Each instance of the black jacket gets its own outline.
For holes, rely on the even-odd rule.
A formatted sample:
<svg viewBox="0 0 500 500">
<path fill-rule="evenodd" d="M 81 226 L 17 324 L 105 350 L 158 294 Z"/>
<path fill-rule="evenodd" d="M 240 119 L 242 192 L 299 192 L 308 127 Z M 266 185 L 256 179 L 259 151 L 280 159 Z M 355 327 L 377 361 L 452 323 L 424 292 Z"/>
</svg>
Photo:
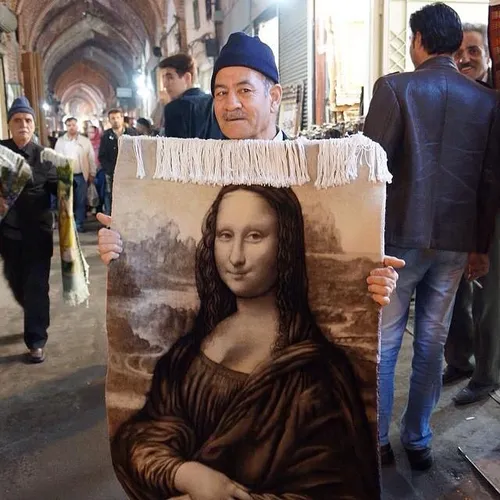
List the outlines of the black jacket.
<svg viewBox="0 0 500 500">
<path fill-rule="evenodd" d="M 393 175 L 393 183 L 388 186 L 386 216 L 386 244 L 406 248 L 433 249 L 467 252 L 473 251 L 486 252 L 492 235 L 498 202 L 496 180 L 499 168 L 498 148 L 500 140 L 500 125 L 498 121 L 498 98 L 495 92 L 461 75 L 451 57 L 439 56 L 428 60 L 413 72 L 389 75 L 376 81 L 373 97 L 364 127 L 364 134 L 380 143 L 387 153 L 390 171 Z"/>
<path fill-rule="evenodd" d="M 118 154 L 118 137 L 114 132 L 112 128 L 105 130 L 102 136 L 99 149 L 98 158 L 101 166 L 107 175 L 113 177 Z M 125 128 L 124 134 L 134 136 L 138 135 L 135 129 L 129 128 Z"/>
<path fill-rule="evenodd" d="M 56 195 L 58 182 L 56 166 L 49 162 L 41 162 L 40 155 L 44 148 L 31 141 L 24 149 L 19 149 L 12 139 L 0 141 L 1 145 L 24 157 L 32 169 L 33 179 L 29 181 L 3 220 L 0 229 L 3 235 L 8 238 L 22 240 L 33 246 L 33 251 L 48 252 L 52 255 L 52 229 L 53 219 L 51 211 L 51 194 Z"/>
<path fill-rule="evenodd" d="M 166 137 L 187 138 L 216 139 L 221 139 L 222 135 L 213 111 L 213 99 L 211 95 L 206 94 L 198 88 L 190 88 L 178 98 L 167 104 L 164 109 L 164 124 Z"/>
</svg>

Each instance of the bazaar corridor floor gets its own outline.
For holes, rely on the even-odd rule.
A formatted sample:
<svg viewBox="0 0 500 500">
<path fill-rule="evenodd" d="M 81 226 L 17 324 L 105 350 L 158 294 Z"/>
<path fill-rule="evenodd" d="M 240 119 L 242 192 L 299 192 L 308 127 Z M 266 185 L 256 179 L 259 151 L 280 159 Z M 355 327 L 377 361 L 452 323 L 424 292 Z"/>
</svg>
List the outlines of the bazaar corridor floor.
<svg viewBox="0 0 500 500">
<path fill-rule="evenodd" d="M 91 296 L 89 308 L 64 306 L 61 297 L 61 280 L 57 247 L 52 267 L 51 288 L 52 310 L 46 361 L 40 365 L 25 365 L 21 311 L 12 298 L 4 278 L 0 279 L 0 500 L 125 500 L 125 496 L 115 478 L 110 461 L 106 427 L 104 392 L 106 364 L 105 302 L 106 272 L 97 255 L 97 225 L 89 223 L 87 233 L 81 235 L 81 241 L 91 269 Z M 481 404 L 461 409 L 455 408 L 451 399 L 463 383 L 444 389 L 439 407 L 433 419 L 435 432 L 434 451 L 437 465 L 428 473 L 412 473 L 399 443 L 397 429 L 393 427 L 391 439 L 396 453 L 397 467 L 383 470 L 384 500 L 433 499 L 461 499 L 484 500 L 497 498 L 488 485 L 473 472 L 472 468 L 457 451 L 457 446 L 478 449 L 500 443 L 500 405 L 490 398 Z M 405 401 L 412 337 L 407 333 L 398 370 L 396 397 L 396 415 L 400 413 Z"/>
</svg>

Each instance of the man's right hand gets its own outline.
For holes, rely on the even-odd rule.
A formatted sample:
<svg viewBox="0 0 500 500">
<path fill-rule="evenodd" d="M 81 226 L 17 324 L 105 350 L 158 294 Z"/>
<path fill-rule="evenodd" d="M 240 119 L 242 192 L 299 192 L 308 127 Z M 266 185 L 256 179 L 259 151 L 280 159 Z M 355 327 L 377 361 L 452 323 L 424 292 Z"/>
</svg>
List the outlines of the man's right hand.
<svg viewBox="0 0 500 500">
<path fill-rule="evenodd" d="M 107 265 L 113 260 L 118 258 L 123 249 L 122 241 L 119 233 L 107 228 L 111 225 L 112 221 L 111 217 L 101 213 L 96 214 L 97 220 L 106 227 L 99 230 L 98 235 L 98 250 L 102 261 Z"/>
</svg>

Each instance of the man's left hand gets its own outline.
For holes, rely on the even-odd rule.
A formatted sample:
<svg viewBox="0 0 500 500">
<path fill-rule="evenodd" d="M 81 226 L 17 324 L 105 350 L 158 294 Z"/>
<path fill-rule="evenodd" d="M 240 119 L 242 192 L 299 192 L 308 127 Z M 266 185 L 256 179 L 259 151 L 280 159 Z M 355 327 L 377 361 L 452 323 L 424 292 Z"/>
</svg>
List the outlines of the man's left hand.
<svg viewBox="0 0 500 500">
<path fill-rule="evenodd" d="M 95 178 L 93 175 L 89 175 L 88 179 L 88 183 L 89 185 L 93 183 Z"/>
<path fill-rule="evenodd" d="M 390 302 L 390 297 L 396 288 L 396 284 L 399 276 L 395 269 L 403 268 L 405 265 L 405 261 L 395 257 L 385 256 L 383 263 L 385 267 L 372 270 L 369 277 L 367 278 L 368 290 L 371 294 L 373 300 L 382 306 L 387 306 Z"/>
<path fill-rule="evenodd" d="M 486 275 L 489 271 L 489 267 L 490 263 L 488 254 L 470 253 L 468 257 L 468 262 L 466 270 L 466 276 L 469 281 L 473 281 Z"/>
</svg>

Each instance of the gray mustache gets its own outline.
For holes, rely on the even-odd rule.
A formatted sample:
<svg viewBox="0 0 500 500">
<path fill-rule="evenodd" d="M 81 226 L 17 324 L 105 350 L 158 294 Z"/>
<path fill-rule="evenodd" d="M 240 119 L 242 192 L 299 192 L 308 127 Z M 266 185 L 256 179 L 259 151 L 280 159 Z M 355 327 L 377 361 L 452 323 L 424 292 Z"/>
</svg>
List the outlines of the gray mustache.
<svg viewBox="0 0 500 500">
<path fill-rule="evenodd" d="M 223 115 L 223 119 L 226 121 L 230 121 L 235 120 L 244 119 L 247 117 L 243 114 L 239 113 L 234 114 L 236 113 L 228 114 L 228 113 Z"/>
</svg>

